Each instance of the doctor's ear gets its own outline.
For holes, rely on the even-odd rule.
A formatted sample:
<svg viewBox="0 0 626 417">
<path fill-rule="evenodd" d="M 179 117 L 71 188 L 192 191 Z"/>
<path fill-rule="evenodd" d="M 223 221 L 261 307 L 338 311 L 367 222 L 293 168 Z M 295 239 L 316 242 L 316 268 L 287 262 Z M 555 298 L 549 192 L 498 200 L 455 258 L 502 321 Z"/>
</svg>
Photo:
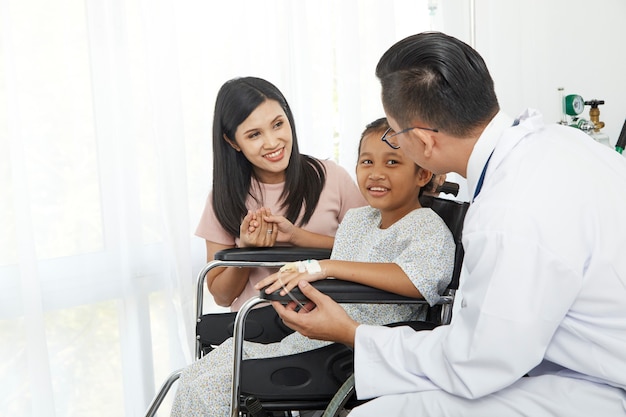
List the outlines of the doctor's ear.
<svg viewBox="0 0 626 417">
<path fill-rule="evenodd" d="M 229 138 L 228 138 L 226 134 L 223 134 L 223 137 L 226 142 L 234 149 L 238 152 L 242 151 L 241 150 L 241 149 L 234 141 Z"/>
<path fill-rule="evenodd" d="M 428 157 L 432 156 L 432 152 L 435 145 L 435 139 L 433 135 L 428 133 L 430 133 L 431 132 L 426 132 L 423 134 L 419 134 L 417 139 L 421 140 L 424 145 L 424 157 Z"/>
</svg>

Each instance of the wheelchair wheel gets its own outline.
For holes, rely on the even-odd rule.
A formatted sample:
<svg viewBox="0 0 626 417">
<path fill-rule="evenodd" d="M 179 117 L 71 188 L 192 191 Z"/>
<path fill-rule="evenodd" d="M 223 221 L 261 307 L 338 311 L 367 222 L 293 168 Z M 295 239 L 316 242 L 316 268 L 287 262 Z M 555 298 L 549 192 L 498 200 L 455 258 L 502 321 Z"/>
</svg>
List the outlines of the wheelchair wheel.
<svg viewBox="0 0 626 417">
<path fill-rule="evenodd" d="M 342 417 L 345 415 L 345 411 L 344 407 L 348 400 L 352 397 L 355 392 L 354 381 L 354 374 L 352 374 L 344 383 L 339 389 L 330 402 L 323 414 L 322 417 Z"/>
</svg>

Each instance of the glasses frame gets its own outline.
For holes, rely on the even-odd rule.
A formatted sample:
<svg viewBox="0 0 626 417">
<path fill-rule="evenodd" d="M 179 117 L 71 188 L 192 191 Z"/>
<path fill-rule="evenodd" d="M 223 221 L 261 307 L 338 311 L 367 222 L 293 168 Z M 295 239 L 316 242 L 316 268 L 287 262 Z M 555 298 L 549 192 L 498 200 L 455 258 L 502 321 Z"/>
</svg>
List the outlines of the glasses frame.
<svg viewBox="0 0 626 417">
<path fill-rule="evenodd" d="M 429 131 L 436 133 L 440 130 L 433 128 L 414 126 L 416 127 L 410 127 L 389 135 L 389 132 L 393 130 L 391 127 L 386 130 L 382 136 L 381 140 L 393 149 L 399 149 L 400 147 L 399 145 L 395 145 L 390 142 L 389 143 L 389 139 L 414 129 L 417 129 Z"/>
</svg>

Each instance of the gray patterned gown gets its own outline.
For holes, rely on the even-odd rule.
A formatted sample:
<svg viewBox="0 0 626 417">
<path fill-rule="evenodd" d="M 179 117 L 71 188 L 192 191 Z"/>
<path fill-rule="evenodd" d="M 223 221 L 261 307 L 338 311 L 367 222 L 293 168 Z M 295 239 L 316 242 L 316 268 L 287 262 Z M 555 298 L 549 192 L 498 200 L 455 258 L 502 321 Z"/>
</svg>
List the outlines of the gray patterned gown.
<svg viewBox="0 0 626 417">
<path fill-rule="evenodd" d="M 348 211 L 337 232 L 331 259 L 380 263 L 389 262 L 398 264 L 431 306 L 438 301 L 439 295 L 447 286 L 452 273 L 455 246 L 451 234 L 439 216 L 430 209 L 422 208 L 414 210 L 387 229 L 380 229 L 381 216 L 379 210 L 366 206 Z M 200 360 L 190 365 L 181 376 L 172 411 L 172 416 L 180 417 L 203 416 L 217 417 L 228 416 L 230 407 L 230 390 L 232 378 L 232 339 L 229 339 Z M 426 309 L 413 305 L 375 305 L 349 304 L 342 307 L 358 322 L 375 325 L 422 318 Z M 297 353 L 325 346 L 330 342 L 312 340 L 294 332 L 279 342 L 270 344 L 244 343 L 244 359 L 270 357 Z"/>
</svg>

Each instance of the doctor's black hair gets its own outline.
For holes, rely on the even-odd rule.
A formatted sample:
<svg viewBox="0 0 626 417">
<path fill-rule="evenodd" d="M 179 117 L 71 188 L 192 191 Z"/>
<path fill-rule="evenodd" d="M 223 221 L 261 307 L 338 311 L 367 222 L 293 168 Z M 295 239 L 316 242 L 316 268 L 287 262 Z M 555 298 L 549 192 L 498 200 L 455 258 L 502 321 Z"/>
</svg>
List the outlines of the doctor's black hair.
<svg viewBox="0 0 626 417">
<path fill-rule="evenodd" d="M 418 122 L 424 125 L 458 137 L 468 136 L 476 129 L 492 119 L 499 109 L 493 81 L 482 57 L 471 47 L 458 39 L 439 32 L 423 32 L 406 38 L 398 42 L 383 54 L 376 68 L 376 75 L 381 82 L 383 105 L 388 116 L 393 117 L 402 128 L 411 127 L 412 123 Z"/>
<path fill-rule="evenodd" d="M 316 208 L 326 180 L 325 167 L 318 159 L 299 153 L 294 117 L 285 97 L 277 87 L 264 79 L 252 77 L 230 79 L 220 88 L 216 99 L 213 122 L 213 180 L 212 203 L 217 219 L 225 230 L 234 237 L 239 237 L 241 221 L 247 212 L 246 201 L 249 195 L 256 199 L 260 206 L 264 203 L 251 193 L 252 180 L 257 181 L 252 165 L 242 152 L 238 152 L 225 140 L 224 135 L 234 142 L 237 128 L 260 105 L 268 100 L 274 100 L 282 107 L 291 125 L 292 141 L 292 150 L 285 174 L 285 184 L 281 197 L 282 207 L 286 208 L 284 216 L 295 224 L 301 212 L 304 212 L 298 226 L 307 224 Z"/>
</svg>

